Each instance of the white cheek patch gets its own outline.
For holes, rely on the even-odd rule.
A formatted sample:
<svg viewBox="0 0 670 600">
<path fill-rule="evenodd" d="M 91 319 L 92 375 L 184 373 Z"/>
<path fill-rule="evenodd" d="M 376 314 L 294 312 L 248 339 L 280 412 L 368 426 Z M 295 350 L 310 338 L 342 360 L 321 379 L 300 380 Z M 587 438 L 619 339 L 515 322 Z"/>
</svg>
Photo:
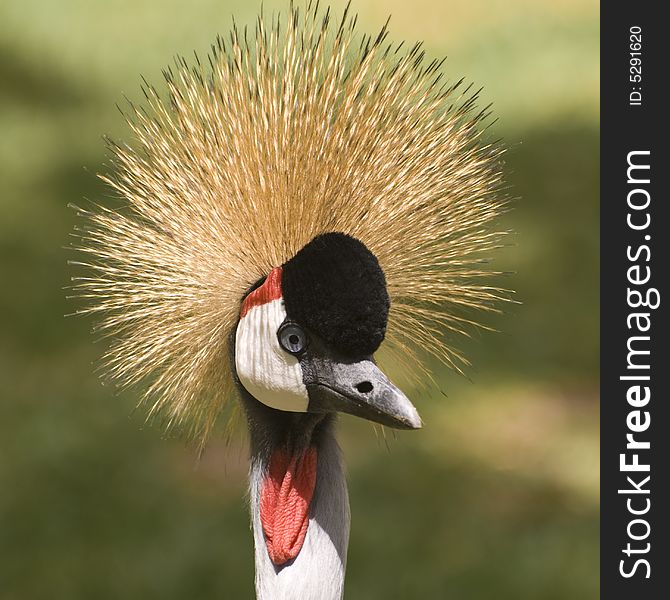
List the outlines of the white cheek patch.
<svg viewBox="0 0 670 600">
<path fill-rule="evenodd" d="M 246 314 L 241 318 L 236 331 L 235 348 L 235 359 L 237 374 L 244 388 L 255 398 L 267 406 L 284 411 L 297 412 L 306 412 L 309 400 L 307 391 L 302 378 L 302 371 L 298 359 L 281 348 L 277 336 L 277 330 L 286 317 L 283 300 L 280 298 L 263 304 L 251 307 Z"/>
</svg>

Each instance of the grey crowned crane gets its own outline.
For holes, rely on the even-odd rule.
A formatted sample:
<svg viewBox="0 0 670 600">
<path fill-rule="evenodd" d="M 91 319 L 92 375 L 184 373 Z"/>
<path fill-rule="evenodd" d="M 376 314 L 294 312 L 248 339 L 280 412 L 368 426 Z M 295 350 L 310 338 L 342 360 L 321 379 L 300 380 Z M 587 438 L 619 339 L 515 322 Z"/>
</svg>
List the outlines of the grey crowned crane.
<svg viewBox="0 0 670 600">
<path fill-rule="evenodd" d="M 217 39 L 207 62 L 178 60 L 165 74 L 167 90 L 164 95 L 146 83 L 144 107 L 129 104 L 128 121 L 136 140 L 133 146 L 110 143 L 116 169 L 102 178 L 124 199 L 124 207 L 81 210 L 86 223 L 77 230 L 86 273 L 75 278 L 75 288 L 88 302 L 81 312 L 98 315 L 99 329 L 112 340 L 104 360 L 109 376 L 122 386 L 141 384 L 150 415 L 162 414 L 168 426 L 182 426 L 204 445 L 222 411 L 233 425 L 243 414 L 251 440 L 250 505 L 255 547 L 257 597 L 266 600 L 331 600 L 343 595 L 350 518 L 345 474 L 335 435 L 336 413 L 348 413 L 392 428 L 415 429 L 422 425 L 415 407 L 385 374 L 402 370 L 423 380 L 429 375 L 421 358 L 430 353 L 458 371 L 467 362 L 446 340 L 445 333 L 466 333 L 475 310 L 494 310 L 506 293 L 487 284 L 483 260 L 505 234 L 494 226 L 507 201 L 501 191 L 501 148 L 482 141 L 484 112 L 475 111 L 476 96 L 460 83 L 443 83 L 440 62 L 425 63 L 420 44 L 407 48 L 387 42 L 387 30 L 355 42 L 355 18 L 346 12 L 334 25 L 329 12 L 310 4 L 304 13 L 291 6 L 287 20 L 259 18 L 253 40 L 233 29 L 229 40 Z"/>
</svg>

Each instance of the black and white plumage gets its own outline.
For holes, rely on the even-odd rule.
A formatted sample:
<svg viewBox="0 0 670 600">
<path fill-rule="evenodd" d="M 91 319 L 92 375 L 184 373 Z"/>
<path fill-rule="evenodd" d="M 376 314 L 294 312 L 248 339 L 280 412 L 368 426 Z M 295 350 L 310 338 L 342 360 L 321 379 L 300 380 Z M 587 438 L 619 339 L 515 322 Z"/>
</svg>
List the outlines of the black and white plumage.
<svg viewBox="0 0 670 600">
<path fill-rule="evenodd" d="M 244 410 L 251 443 L 251 513 L 255 542 L 257 595 L 264 599 L 330 599 L 342 596 L 349 529 L 349 506 L 340 452 L 334 437 L 335 414 L 343 411 L 391 427 L 414 429 L 421 424 L 413 404 L 389 379 L 388 367 L 405 366 L 423 376 L 422 353 L 431 353 L 458 370 L 467 362 L 443 335 L 473 328 L 472 310 L 495 310 L 505 292 L 487 284 L 483 261 L 505 235 L 494 226 L 506 203 L 501 187 L 500 147 L 482 142 L 482 113 L 474 110 L 475 99 L 461 83 L 442 83 L 441 62 L 426 64 L 419 44 L 405 50 L 387 42 L 387 30 L 355 42 L 355 19 L 346 12 L 337 24 L 314 4 L 304 14 L 292 6 L 287 21 L 259 19 L 254 42 L 234 30 L 228 43 L 218 39 L 207 66 L 181 61 L 166 73 L 167 101 L 152 87 L 145 88 L 146 107 L 130 109 L 129 123 L 136 139 L 135 147 L 112 144 L 117 173 L 103 177 L 126 201 L 125 209 L 82 211 L 88 221 L 79 231 L 87 274 L 76 279 L 80 295 L 90 301 L 82 312 L 99 315 L 100 330 L 113 340 L 104 360 L 110 377 L 123 385 L 143 384 L 151 414 L 164 414 L 169 425 L 183 425 L 204 444 L 221 412 Z"/>
<path fill-rule="evenodd" d="M 384 275 L 375 257 L 359 240 L 334 232 L 317 236 L 284 265 L 276 268 L 244 298 L 236 331 L 233 358 L 251 435 L 251 509 L 257 568 L 256 586 L 258 598 L 340 598 L 343 590 L 350 518 L 346 483 L 340 453 L 333 431 L 335 413 L 349 413 L 393 427 L 413 429 L 422 425 L 415 408 L 403 393 L 391 383 L 374 362 L 373 354 L 383 341 L 389 307 Z M 284 495 L 276 496 L 272 486 L 284 488 Z M 305 486 L 294 482 L 310 478 Z M 275 464 L 285 458 L 285 463 L 275 468 Z"/>
</svg>

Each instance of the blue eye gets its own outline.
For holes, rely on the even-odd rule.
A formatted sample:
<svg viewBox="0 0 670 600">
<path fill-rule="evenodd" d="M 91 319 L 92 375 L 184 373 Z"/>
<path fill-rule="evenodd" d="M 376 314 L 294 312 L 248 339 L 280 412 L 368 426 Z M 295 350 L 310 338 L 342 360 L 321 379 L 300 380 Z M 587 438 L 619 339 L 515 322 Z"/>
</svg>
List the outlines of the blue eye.
<svg viewBox="0 0 670 600">
<path fill-rule="evenodd" d="M 281 325 L 277 333 L 279 342 L 282 348 L 289 353 L 296 355 L 300 354 L 307 348 L 307 336 L 304 330 L 295 323 L 288 322 Z"/>
</svg>

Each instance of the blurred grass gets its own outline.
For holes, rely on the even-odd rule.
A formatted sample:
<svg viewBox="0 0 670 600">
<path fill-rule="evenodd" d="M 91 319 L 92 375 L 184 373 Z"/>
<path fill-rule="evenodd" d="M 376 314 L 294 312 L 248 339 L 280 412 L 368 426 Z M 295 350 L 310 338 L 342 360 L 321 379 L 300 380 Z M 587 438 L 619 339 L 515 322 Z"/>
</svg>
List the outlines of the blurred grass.
<svg viewBox="0 0 670 600">
<path fill-rule="evenodd" d="M 598 592 L 598 7 L 594 1 L 434 2 L 356 2 L 362 31 L 378 29 L 390 12 L 393 39 L 424 39 L 430 55 L 448 55 L 447 72 L 453 80 L 463 75 L 484 86 L 483 101 L 495 100 L 495 133 L 508 143 L 507 171 L 513 194 L 522 198 L 505 220 L 518 233 L 494 265 L 517 273 L 503 281 L 523 301 L 489 323 L 501 330 L 461 344 L 477 366 L 468 373 L 475 382 L 441 371 L 434 397 L 416 399 L 427 428 L 388 440 L 390 452 L 365 423 L 343 418 L 341 437 L 349 466 L 353 520 L 347 588 L 348 598 L 589 599 Z M 239 23 L 251 23 L 257 7 L 252 3 L 152 1 L 12 0 L 0 4 L 0 269 L 0 592 L 1 600 L 51 598 L 251 598 L 254 568 L 244 497 L 246 461 L 243 442 L 228 449 L 215 440 L 198 466 L 192 450 L 146 426 L 131 394 L 118 396 L 98 383 L 92 368 L 102 349 L 91 341 L 88 322 L 62 317 L 73 310 L 62 289 L 68 282 L 66 246 L 75 218 L 65 206 L 84 197 L 105 200 L 109 194 L 94 176 L 105 161 L 101 133 L 123 138 L 127 133 L 113 103 L 139 95 L 139 74 L 156 81 L 175 53 L 205 52 L 216 34 L 228 30 L 234 13 Z M 265 1 L 267 13 L 287 5 Z"/>
</svg>

